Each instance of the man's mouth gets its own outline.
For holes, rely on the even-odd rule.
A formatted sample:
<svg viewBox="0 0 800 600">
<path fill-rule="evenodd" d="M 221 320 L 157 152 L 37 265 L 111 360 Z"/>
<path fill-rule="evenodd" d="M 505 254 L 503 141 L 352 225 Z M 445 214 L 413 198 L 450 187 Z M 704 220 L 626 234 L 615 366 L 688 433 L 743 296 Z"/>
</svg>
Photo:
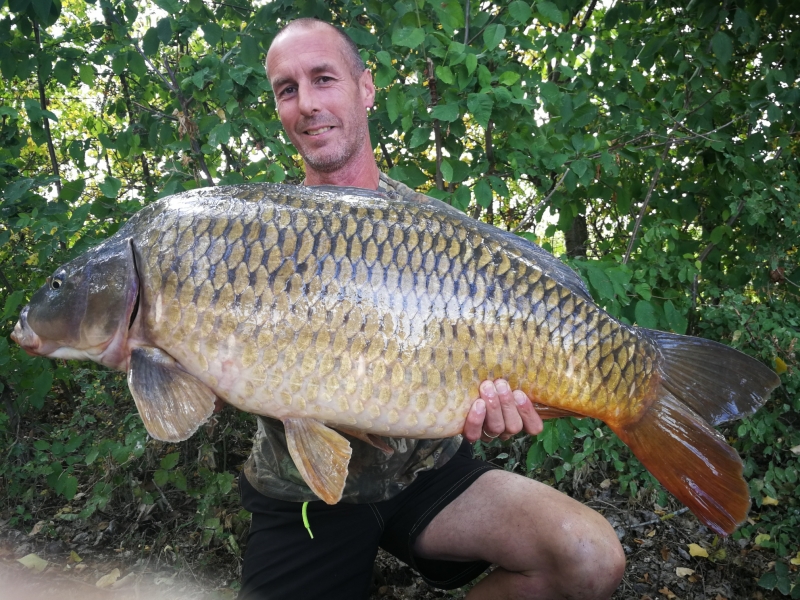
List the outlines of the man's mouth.
<svg viewBox="0 0 800 600">
<path fill-rule="evenodd" d="M 332 127 L 328 126 L 324 126 L 326 127 L 322 127 L 314 129 L 309 129 L 305 131 L 306 134 L 311 136 L 315 136 L 320 135 L 332 129 Z"/>
</svg>

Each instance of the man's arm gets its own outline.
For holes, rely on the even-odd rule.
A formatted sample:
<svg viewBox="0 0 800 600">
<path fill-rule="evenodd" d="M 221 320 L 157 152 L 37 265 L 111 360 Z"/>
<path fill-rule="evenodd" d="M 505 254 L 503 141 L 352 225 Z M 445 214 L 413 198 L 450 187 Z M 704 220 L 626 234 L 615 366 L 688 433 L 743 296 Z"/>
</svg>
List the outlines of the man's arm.
<svg viewBox="0 0 800 600">
<path fill-rule="evenodd" d="M 536 435 L 542 431 L 543 423 L 526 394 L 519 390 L 511 390 L 506 380 L 499 379 L 493 382 L 489 379 L 480 385 L 480 398 L 474 402 L 467 417 L 463 431 L 464 438 L 473 443 L 479 439 L 487 442 L 499 436 L 501 440 L 506 440 L 523 430 L 532 435 Z"/>
</svg>

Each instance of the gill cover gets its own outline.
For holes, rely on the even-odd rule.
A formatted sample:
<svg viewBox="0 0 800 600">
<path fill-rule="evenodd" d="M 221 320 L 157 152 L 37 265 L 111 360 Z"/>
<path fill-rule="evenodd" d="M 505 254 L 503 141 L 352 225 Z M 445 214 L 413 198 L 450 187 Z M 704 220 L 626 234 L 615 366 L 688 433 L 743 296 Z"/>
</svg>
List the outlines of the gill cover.
<svg viewBox="0 0 800 600">
<path fill-rule="evenodd" d="M 135 305 L 139 286 L 131 241 L 127 239 L 113 244 L 103 244 L 57 269 L 47 281 L 32 297 L 26 315 L 26 325 L 39 339 L 38 354 L 55 358 L 88 358 L 117 369 L 126 370 L 127 354 L 125 346 L 131 315 Z"/>
</svg>

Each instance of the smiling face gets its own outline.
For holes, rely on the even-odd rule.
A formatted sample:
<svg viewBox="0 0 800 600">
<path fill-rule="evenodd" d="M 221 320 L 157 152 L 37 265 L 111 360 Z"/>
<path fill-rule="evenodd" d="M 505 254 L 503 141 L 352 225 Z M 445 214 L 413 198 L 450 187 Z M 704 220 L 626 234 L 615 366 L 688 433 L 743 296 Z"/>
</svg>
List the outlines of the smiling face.
<svg viewBox="0 0 800 600">
<path fill-rule="evenodd" d="M 358 185 L 357 181 L 349 181 L 365 170 L 377 170 L 369 138 L 366 109 L 373 105 L 375 90 L 370 72 L 366 69 L 356 79 L 345 53 L 344 43 L 331 27 L 322 24 L 311 28 L 292 28 L 281 34 L 272 45 L 267 55 L 268 76 L 276 97 L 277 111 L 288 136 L 303 157 L 306 165 L 307 184 L 328 183 Z M 349 176 L 332 178 L 336 174 Z"/>
</svg>

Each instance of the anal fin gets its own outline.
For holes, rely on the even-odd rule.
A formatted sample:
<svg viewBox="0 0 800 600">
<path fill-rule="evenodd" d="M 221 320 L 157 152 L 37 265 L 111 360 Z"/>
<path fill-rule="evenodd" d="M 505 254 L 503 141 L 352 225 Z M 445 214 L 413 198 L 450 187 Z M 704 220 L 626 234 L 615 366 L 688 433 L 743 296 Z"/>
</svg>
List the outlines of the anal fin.
<svg viewBox="0 0 800 600">
<path fill-rule="evenodd" d="M 543 420 L 566 417 L 584 418 L 584 415 L 567 410 L 533 402 L 533 406 L 536 411 Z"/>
<path fill-rule="evenodd" d="M 394 453 L 394 449 L 385 442 L 379 436 L 361 431 L 349 429 L 337 425 L 336 429 L 340 432 L 360 440 L 383 452 L 388 456 L 392 456 Z"/>
<path fill-rule="evenodd" d="M 177 362 L 163 350 L 153 347 L 140 347 L 132 351 L 127 379 L 129 387 L 140 415 L 149 434 L 156 439 L 173 443 L 188 439 L 212 414 L 215 406 L 216 394 L 206 385 L 192 375 L 183 370 Z"/>
<path fill-rule="evenodd" d="M 315 494 L 328 504 L 335 504 L 341 499 L 348 471 L 348 466 L 352 451 L 350 444 L 343 436 L 315 419 L 305 418 L 289 418 L 283 420 L 286 436 L 287 446 L 294 463 L 306 483 Z"/>
</svg>

